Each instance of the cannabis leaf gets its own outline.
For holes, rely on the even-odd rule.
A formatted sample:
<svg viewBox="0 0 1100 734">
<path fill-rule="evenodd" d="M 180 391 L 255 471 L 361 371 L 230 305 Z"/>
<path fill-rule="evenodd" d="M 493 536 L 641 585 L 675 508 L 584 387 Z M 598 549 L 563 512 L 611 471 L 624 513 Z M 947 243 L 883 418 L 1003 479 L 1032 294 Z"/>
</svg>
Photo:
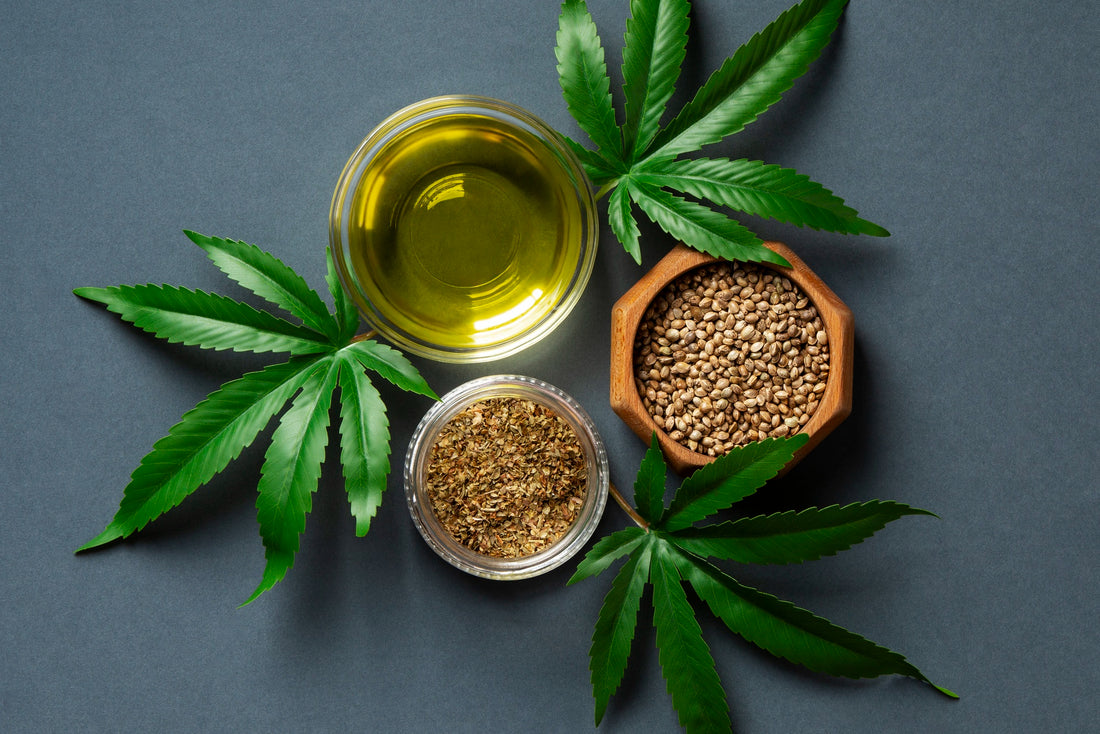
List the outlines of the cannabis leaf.
<svg viewBox="0 0 1100 734">
<path fill-rule="evenodd" d="M 898 502 L 880 501 L 779 513 L 697 527 L 693 524 L 738 503 L 776 475 L 808 438 L 805 434 L 769 439 L 738 447 L 693 473 L 680 484 L 667 508 L 664 503 L 665 465 L 655 434 L 640 467 L 634 488 L 636 512 L 646 527 L 628 527 L 598 541 L 579 564 L 570 585 L 600 573 L 625 556 L 627 560 L 615 577 L 598 616 L 589 655 L 597 726 L 624 675 L 646 583 L 652 586 L 653 619 L 661 669 L 680 722 L 689 733 L 731 731 L 727 701 L 710 653 L 683 586 L 684 582 L 731 631 L 774 655 L 821 673 L 856 678 L 898 674 L 924 681 L 952 699 L 957 695 L 934 684 L 904 657 L 783 600 L 737 582 L 706 558 L 765 564 L 796 563 L 834 554 L 862 541 L 901 516 L 932 514 Z"/>
<path fill-rule="evenodd" d="M 404 390 L 439 399 L 403 354 L 371 339 L 356 337 L 360 316 L 339 283 L 330 251 L 326 279 L 336 310 L 331 314 L 318 295 L 299 275 L 275 257 L 253 245 L 189 232 L 185 233 L 228 277 L 302 322 L 297 323 L 223 296 L 161 284 L 74 289 L 76 295 L 102 304 L 142 330 L 172 342 L 218 350 L 290 353 L 291 358 L 226 383 L 183 416 L 140 462 L 125 489 L 118 511 L 105 529 L 78 549 L 77 553 L 129 536 L 177 505 L 241 454 L 277 413 L 290 403 L 272 434 L 258 484 L 257 515 L 267 562 L 262 578 L 246 605 L 284 578 L 293 562 L 318 483 L 327 442 L 332 392 L 339 386 L 341 455 L 346 489 L 358 536 L 365 535 L 381 501 L 389 470 L 389 433 L 385 405 L 366 372 L 373 372 Z"/>
<path fill-rule="evenodd" d="M 765 247 L 758 236 L 711 205 L 800 226 L 846 234 L 889 235 L 884 228 L 865 220 L 827 189 L 795 171 L 756 161 L 719 158 L 678 158 L 739 132 L 779 99 L 825 48 L 848 0 L 805 0 L 787 11 L 730 56 L 662 130 L 660 123 L 675 87 L 685 55 L 690 6 L 688 0 L 631 0 L 622 55 L 624 112 L 622 125 L 617 124 L 603 46 L 584 0 L 565 0 L 561 6 L 556 51 L 559 80 L 569 112 L 596 146 L 595 152 L 567 138 L 600 195 L 609 192 L 608 217 L 611 229 L 634 260 L 640 264 L 639 231 L 632 204 L 670 235 L 694 248 L 724 259 L 772 262 L 787 267 L 786 260 Z"/>
</svg>

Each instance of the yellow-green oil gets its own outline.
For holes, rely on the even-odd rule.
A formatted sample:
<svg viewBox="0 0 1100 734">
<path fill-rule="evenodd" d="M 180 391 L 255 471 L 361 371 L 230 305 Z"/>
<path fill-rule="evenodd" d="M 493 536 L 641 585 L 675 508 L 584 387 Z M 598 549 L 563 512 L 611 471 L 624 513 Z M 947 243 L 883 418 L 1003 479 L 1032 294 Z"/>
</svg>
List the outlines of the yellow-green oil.
<svg viewBox="0 0 1100 734">
<path fill-rule="evenodd" d="M 556 305 L 574 277 L 583 237 L 584 215 L 568 170 L 552 150 L 532 133 L 477 113 L 455 113 L 421 121 L 382 146 L 363 175 L 352 197 L 348 241 L 351 268 L 367 299 L 384 319 L 415 341 L 453 350 L 482 348 L 507 341 L 532 329 Z"/>
</svg>

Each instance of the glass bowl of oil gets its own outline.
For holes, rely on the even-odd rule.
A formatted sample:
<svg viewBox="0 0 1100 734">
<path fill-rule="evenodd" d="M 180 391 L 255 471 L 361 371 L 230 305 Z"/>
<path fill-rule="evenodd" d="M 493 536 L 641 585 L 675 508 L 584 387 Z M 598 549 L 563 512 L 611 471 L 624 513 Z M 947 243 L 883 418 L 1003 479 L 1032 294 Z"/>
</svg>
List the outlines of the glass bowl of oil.
<svg viewBox="0 0 1100 734">
<path fill-rule="evenodd" d="M 330 239 L 341 281 L 371 328 L 407 352 L 445 362 L 481 362 L 509 356 L 535 343 L 562 322 L 578 301 L 593 269 L 598 233 L 598 221 L 591 187 L 577 158 L 552 129 L 529 112 L 506 102 L 478 96 L 446 96 L 423 100 L 394 113 L 370 133 L 348 161 L 337 186 L 330 211 Z"/>
</svg>

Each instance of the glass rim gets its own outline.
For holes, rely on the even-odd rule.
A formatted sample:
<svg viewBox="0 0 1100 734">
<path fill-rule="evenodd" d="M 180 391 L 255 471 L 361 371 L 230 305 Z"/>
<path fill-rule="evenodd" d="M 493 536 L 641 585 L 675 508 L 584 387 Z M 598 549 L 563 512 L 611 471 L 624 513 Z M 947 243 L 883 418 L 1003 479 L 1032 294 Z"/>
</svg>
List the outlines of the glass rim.
<svg viewBox="0 0 1100 734">
<path fill-rule="evenodd" d="M 474 576 L 496 580 L 518 580 L 544 574 L 562 565 L 580 551 L 594 533 L 606 507 L 609 484 L 609 464 L 605 447 L 590 417 L 575 399 L 557 387 L 538 379 L 519 375 L 491 375 L 469 381 L 448 392 L 422 418 L 411 437 L 404 466 L 404 486 L 408 508 L 414 524 L 428 546 L 447 563 Z M 494 397 L 515 397 L 532 400 L 551 409 L 573 428 L 584 451 L 588 468 L 588 480 L 584 501 L 577 517 L 563 536 L 548 547 L 533 554 L 511 558 L 501 558 L 479 553 L 458 543 L 442 525 L 427 502 L 424 478 L 431 449 L 444 426 L 458 413 L 470 405 Z"/>
<path fill-rule="evenodd" d="M 517 105 L 490 97 L 475 95 L 440 95 L 415 102 L 389 115 L 363 139 L 345 165 L 334 192 L 329 214 L 329 242 L 339 281 L 369 327 L 406 352 L 444 363 L 473 363 L 491 361 L 514 355 L 545 337 L 560 325 L 578 303 L 594 269 L 599 233 L 599 225 L 594 194 L 581 162 L 556 131 L 532 113 Z M 410 127 L 426 120 L 456 114 L 483 114 L 528 132 L 547 146 L 566 171 L 582 215 L 581 241 L 576 265 L 560 296 L 539 321 L 524 331 L 509 338 L 485 344 L 457 347 L 445 346 L 417 337 L 398 327 L 367 298 L 350 265 L 348 226 L 351 204 L 356 187 L 373 158 L 390 142 Z"/>
</svg>

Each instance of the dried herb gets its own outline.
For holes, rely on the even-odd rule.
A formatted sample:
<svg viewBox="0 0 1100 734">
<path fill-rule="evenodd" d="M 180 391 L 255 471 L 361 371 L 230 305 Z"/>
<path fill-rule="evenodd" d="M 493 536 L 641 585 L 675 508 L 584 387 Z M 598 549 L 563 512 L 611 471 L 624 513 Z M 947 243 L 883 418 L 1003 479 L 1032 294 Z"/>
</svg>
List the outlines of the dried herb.
<svg viewBox="0 0 1100 734">
<path fill-rule="evenodd" d="M 575 521 L 585 499 L 587 484 L 587 459 L 574 428 L 549 407 L 524 398 L 499 397 L 475 402 L 458 413 L 442 428 L 432 448 L 426 473 L 426 486 L 431 508 L 445 529 L 460 544 L 485 555 L 508 558 L 527 556 L 545 549 L 561 538 Z"/>
<path fill-rule="evenodd" d="M 622 125 L 617 124 L 603 46 L 584 0 L 567 0 L 562 4 L 556 50 L 560 83 L 569 112 L 597 147 L 594 151 L 568 140 L 601 195 L 609 192 L 608 217 L 611 228 L 629 254 L 640 264 L 639 230 L 631 207 L 635 204 L 668 234 L 692 247 L 724 259 L 788 263 L 765 246 L 753 232 L 706 203 L 801 226 L 847 234 L 889 235 L 884 228 L 865 220 L 827 189 L 793 170 L 757 161 L 680 157 L 739 132 L 778 100 L 826 46 L 848 0 L 806 0 L 790 9 L 731 55 L 697 92 L 692 100 L 662 128 L 661 123 L 685 58 L 690 6 L 688 0 L 631 0 L 622 59 L 624 110 Z"/>
<path fill-rule="evenodd" d="M 231 279 L 300 320 L 298 324 L 223 296 L 169 286 L 146 285 L 75 289 L 76 295 L 100 303 L 141 329 L 171 342 L 218 350 L 291 353 L 291 359 L 230 381 L 186 413 L 141 461 L 125 489 L 117 514 L 102 532 L 79 548 L 77 553 L 129 536 L 177 505 L 236 458 L 287 403 L 291 403 L 273 433 L 261 471 L 256 507 L 267 562 L 262 579 L 246 604 L 280 581 L 292 566 L 319 478 L 327 440 L 332 392 L 339 386 L 341 455 L 349 502 L 359 536 L 365 535 L 381 501 L 389 470 L 389 433 L 385 405 L 365 372 L 371 370 L 402 389 L 437 398 L 414 367 L 397 350 L 356 335 L 360 316 L 340 286 L 329 253 L 327 282 L 336 306 L 332 314 L 302 278 L 275 257 L 253 245 L 186 232 Z"/>
<path fill-rule="evenodd" d="M 872 500 L 864 503 L 773 514 L 695 527 L 696 523 L 739 502 L 776 475 L 806 441 L 806 433 L 737 447 L 685 478 L 667 508 L 663 502 L 667 469 L 655 435 L 640 467 L 634 487 L 635 510 L 630 511 L 641 527 L 626 528 L 599 540 L 579 564 L 570 584 L 600 573 L 625 555 L 628 559 L 615 576 L 596 623 L 589 656 L 597 726 L 625 673 L 644 587 L 652 584 L 653 619 L 661 668 L 681 724 L 691 733 L 731 732 L 725 693 L 682 584 L 686 582 L 713 613 L 733 632 L 769 652 L 817 672 L 855 678 L 900 674 L 926 682 L 952 699 L 957 695 L 934 684 L 904 657 L 785 601 L 740 583 L 705 559 L 709 557 L 743 563 L 786 564 L 813 560 L 848 549 L 902 516 L 933 514 L 898 502 Z"/>
</svg>

